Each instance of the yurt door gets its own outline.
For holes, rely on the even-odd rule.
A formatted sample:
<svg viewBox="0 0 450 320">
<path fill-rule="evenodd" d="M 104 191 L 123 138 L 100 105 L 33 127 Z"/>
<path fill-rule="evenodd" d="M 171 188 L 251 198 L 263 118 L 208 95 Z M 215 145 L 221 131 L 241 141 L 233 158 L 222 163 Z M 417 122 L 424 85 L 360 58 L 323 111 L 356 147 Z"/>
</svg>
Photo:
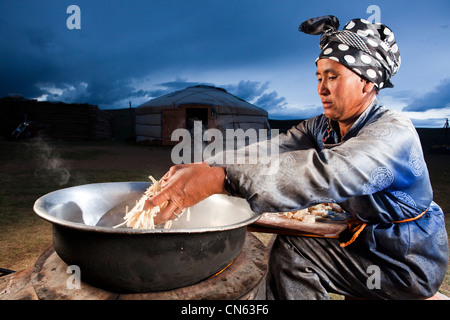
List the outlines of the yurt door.
<svg viewBox="0 0 450 320">
<path fill-rule="evenodd" d="M 172 132 L 177 129 L 183 128 L 184 130 L 186 127 L 186 110 L 183 108 L 179 108 L 175 109 L 162 109 L 162 141 L 163 145 L 175 145 L 180 141 L 172 141 L 171 138 Z"/>
</svg>

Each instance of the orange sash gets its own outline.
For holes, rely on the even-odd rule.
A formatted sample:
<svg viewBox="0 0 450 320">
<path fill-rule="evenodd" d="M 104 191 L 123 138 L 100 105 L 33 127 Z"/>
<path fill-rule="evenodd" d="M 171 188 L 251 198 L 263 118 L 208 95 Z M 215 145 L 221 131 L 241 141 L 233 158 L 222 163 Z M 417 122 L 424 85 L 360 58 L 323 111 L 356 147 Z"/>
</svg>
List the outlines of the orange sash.
<svg viewBox="0 0 450 320">
<path fill-rule="evenodd" d="M 367 224 L 356 217 L 354 216 L 351 218 L 347 219 L 346 223 L 347 222 L 349 230 L 352 234 L 352 236 L 350 240 L 344 243 L 340 243 L 340 247 L 345 247 L 354 242 L 356 239 L 366 226 Z M 428 209 L 427 209 L 415 217 L 399 221 L 394 221 L 391 223 L 399 223 L 408 222 L 416 220 L 420 218 L 426 213 Z"/>
</svg>

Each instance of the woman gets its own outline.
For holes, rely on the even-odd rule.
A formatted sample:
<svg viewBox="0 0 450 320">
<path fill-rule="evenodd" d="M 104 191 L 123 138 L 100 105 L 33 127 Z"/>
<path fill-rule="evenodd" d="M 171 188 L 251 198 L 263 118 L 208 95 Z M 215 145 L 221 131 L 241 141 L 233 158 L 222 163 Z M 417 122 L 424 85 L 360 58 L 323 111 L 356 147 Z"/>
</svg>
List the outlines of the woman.
<svg viewBox="0 0 450 320">
<path fill-rule="evenodd" d="M 173 167 L 163 178 L 164 190 L 150 201 L 149 205 L 158 205 L 169 199 L 169 206 L 157 217 L 162 221 L 175 217 L 177 213 L 214 193 L 224 193 L 245 198 L 255 212 L 280 212 L 297 210 L 326 202 L 335 202 L 354 217 L 348 221 L 350 228 L 337 239 L 278 236 L 271 253 L 268 278 L 267 297 L 271 299 L 327 299 L 330 292 L 361 298 L 384 299 L 420 299 L 433 296 L 442 282 L 448 262 L 448 242 L 442 210 L 432 201 L 432 190 L 419 139 L 410 120 L 379 105 L 376 95 L 381 88 L 392 87 L 391 78 L 400 67 L 400 55 L 392 30 L 381 24 L 372 24 L 359 18 L 351 21 L 339 32 L 339 21 L 333 15 L 307 20 L 300 27 L 301 31 L 315 35 L 322 34 L 320 44 L 321 52 L 316 62 L 317 67 L 318 91 L 324 110 L 323 114 L 303 122 L 279 138 L 279 167 L 276 175 L 266 175 L 267 165 L 228 165 L 224 167 L 212 166 L 205 163 Z"/>
</svg>

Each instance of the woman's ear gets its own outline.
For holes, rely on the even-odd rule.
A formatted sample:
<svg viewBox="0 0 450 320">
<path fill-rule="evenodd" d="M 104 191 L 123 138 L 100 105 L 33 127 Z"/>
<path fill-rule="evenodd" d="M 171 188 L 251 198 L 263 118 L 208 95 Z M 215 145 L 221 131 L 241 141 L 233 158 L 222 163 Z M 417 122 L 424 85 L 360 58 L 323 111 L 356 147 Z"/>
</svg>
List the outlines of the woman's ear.
<svg viewBox="0 0 450 320">
<path fill-rule="evenodd" d="M 363 93 L 368 94 L 372 93 L 374 89 L 375 85 L 374 83 L 367 80 L 362 80 L 364 81 L 363 92 Z"/>
</svg>

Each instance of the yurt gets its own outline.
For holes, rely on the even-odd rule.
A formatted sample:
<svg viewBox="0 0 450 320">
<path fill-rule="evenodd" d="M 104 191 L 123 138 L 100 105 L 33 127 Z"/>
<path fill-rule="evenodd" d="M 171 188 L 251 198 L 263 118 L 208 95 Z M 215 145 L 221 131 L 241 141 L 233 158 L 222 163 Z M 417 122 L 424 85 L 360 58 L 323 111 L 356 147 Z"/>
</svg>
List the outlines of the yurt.
<svg viewBox="0 0 450 320">
<path fill-rule="evenodd" d="M 172 131 L 180 128 L 192 130 L 194 121 L 201 121 L 204 129 L 208 129 L 213 128 L 221 130 L 225 135 L 225 129 L 242 129 L 245 131 L 250 128 L 257 129 L 270 129 L 268 119 L 268 114 L 265 110 L 255 106 L 229 93 L 225 90 L 221 88 L 210 86 L 201 85 L 191 87 L 165 95 L 151 100 L 137 107 L 135 111 L 136 115 L 136 138 L 138 142 L 149 141 L 166 145 L 174 145 L 178 141 L 171 141 Z"/>
</svg>

